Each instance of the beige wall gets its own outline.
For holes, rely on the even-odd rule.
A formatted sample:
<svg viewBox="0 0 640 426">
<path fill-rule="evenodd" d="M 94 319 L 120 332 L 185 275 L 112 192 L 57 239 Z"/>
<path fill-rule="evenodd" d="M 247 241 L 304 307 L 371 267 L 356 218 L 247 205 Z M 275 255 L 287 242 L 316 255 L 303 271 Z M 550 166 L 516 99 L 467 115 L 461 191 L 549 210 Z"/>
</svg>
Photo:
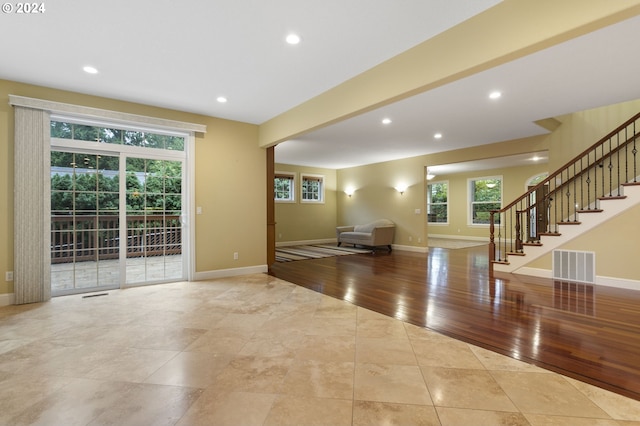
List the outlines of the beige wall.
<svg viewBox="0 0 640 426">
<path fill-rule="evenodd" d="M 207 118 L 207 136 L 196 141 L 196 181 L 195 204 L 202 207 L 204 214 L 196 216 L 196 272 L 201 272 L 261 265 L 266 265 L 266 150 L 257 147 L 257 126 L 238 122 L 211 118 Z M 240 259 L 233 261 L 233 252 L 238 252 Z"/>
<path fill-rule="evenodd" d="M 5 281 L 5 272 L 13 270 L 13 160 L 14 156 L 13 139 L 13 115 L 8 104 L 8 97 L 5 89 L 5 85 L 0 79 L 0 294 L 13 293 L 13 283 Z"/>
<path fill-rule="evenodd" d="M 424 157 L 415 157 L 407 159 L 385 162 L 371 165 L 338 170 L 339 191 L 338 196 L 338 225 L 344 225 L 363 224 L 377 219 L 386 218 L 396 223 L 396 233 L 394 239 L 394 244 L 407 246 L 426 247 L 426 236 L 424 218 L 425 189 L 424 182 Z M 407 185 L 406 191 L 402 195 L 394 188 L 399 185 Z M 348 197 L 343 191 L 351 186 L 355 191 L 352 197 Z M 420 209 L 420 213 L 416 214 L 415 209 Z"/>
<path fill-rule="evenodd" d="M 565 115 L 555 118 L 562 124 L 547 137 L 550 159 L 550 169 L 555 170 L 563 166 L 569 161 L 582 152 L 587 149 L 640 111 L 640 99 L 626 102 Z"/>
<path fill-rule="evenodd" d="M 296 166 L 281 164 L 275 164 L 275 172 L 291 172 L 295 174 L 296 190 L 296 201 L 292 203 L 275 203 L 276 239 L 276 243 L 300 242 L 335 238 L 336 216 L 336 170 L 330 169 Z M 320 175 L 324 176 L 324 184 L 325 188 L 324 203 L 300 203 L 300 177 L 301 173 L 306 174 Z"/>
<path fill-rule="evenodd" d="M 8 94 L 42 99 L 206 125 L 207 133 L 196 136 L 195 205 L 203 207 L 203 214 L 196 216 L 196 272 L 264 265 L 266 261 L 266 151 L 258 147 L 258 126 L 137 104 L 0 80 L 0 294 L 13 293 L 13 284 L 5 281 L 5 272 L 13 269 L 13 109 L 8 103 Z M 239 252 L 239 260 L 233 261 L 233 252 Z"/>
</svg>

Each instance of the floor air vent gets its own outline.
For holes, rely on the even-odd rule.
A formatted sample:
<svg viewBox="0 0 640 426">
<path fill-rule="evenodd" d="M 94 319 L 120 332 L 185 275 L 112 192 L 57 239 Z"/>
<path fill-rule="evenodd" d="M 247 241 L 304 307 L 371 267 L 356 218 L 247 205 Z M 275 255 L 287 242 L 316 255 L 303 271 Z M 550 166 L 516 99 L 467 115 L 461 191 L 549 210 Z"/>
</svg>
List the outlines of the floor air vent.
<svg viewBox="0 0 640 426">
<path fill-rule="evenodd" d="M 564 250 L 553 250 L 553 279 L 590 283 L 595 284 L 595 252 L 576 251 Z"/>
</svg>

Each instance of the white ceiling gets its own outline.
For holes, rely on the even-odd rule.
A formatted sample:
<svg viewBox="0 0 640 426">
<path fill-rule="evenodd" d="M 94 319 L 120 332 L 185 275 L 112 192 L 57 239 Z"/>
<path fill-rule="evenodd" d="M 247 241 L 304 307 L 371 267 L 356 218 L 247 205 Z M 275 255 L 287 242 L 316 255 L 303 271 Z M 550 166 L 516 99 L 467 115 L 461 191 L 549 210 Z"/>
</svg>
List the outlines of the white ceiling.
<svg viewBox="0 0 640 426">
<path fill-rule="evenodd" d="M 334 168 L 342 168 L 428 154 L 543 134 L 548 132 L 533 121 L 640 98 L 640 49 L 630 40 L 640 40 L 640 16 L 545 50 L 365 114 L 307 134 L 295 140 L 279 144 L 276 150 L 276 160 L 281 163 Z M 501 162 L 486 162 L 486 168 L 498 166 L 521 164 L 506 156 Z M 502 91 L 502 97 L 496 100 L 489 99 L 488 94 L 495 90 Z M 393 122 L 386 126 L 380 122 L 386 116 Z M 442 133 L 443 137 L 437 140 L 432 136 L 436 133 Z M 477 170 L 480 164 L 468 163 Z M 490 154 L 499 157 L 500 152 Z"/>
<path fill-rule="evenodd" d="M 257 124 L 264 122 L 496 4 L 500 0 L 430 0 L 408 1 L 382 0 L 325 0 L 314 2 L 295 0 L 66 0 L 45 2 L 46 13 L 32 15 L 0 14 L 0 78 L 103 96 Z M 287 45 L 284 41 L 289 32 L 297 32 L 303 39 L 298 46 Z M 82 73 L 83 65 L 92 65 L 100 71 L 96 76 Z M 229 99 L 225 105 L 217 103 L 216 98 L 222 95 Z"/>
<path fill-rule="evenodd" d="M 326 0 L 314 6 L 300 0 L 189 0 L 180 2 L 165 0 L 66 0 L 62 2 L 45 2 L 46 12 L 34 15 L 0 14 L 0 78 L 241 121 L 260 124 L 496 4 L 501 0 L 425 0 L 417 1 L 369 0 Z M 293 142 L 285 142 L 276 148 L 276 162 L 333 168 L 347 167 L 533 135 L 544 131 L 531 122 L 539 119 L 640 97 L 640 56 L 633 40 L 640 40 L 640 19 L 636 18 L 432 91 L 309 134 Z M 284 38 L 291 30 L 300 34 L 303 42 L 296 46 L 285 45 Z M 505 92 L 499 102 L 488 102 L 486 95 L 495 88 Z M 92 76 L 81 71 L 84 65 L 94 65 L 100 72 Z M 383 128 L 379 120 L 387 115 L 394 123 Z M 437 130 L 445 135 L 437 144 L 431 137 Z M 215 101 L 221 94 L 229 99 L 224 105 Z"/>
</svg>

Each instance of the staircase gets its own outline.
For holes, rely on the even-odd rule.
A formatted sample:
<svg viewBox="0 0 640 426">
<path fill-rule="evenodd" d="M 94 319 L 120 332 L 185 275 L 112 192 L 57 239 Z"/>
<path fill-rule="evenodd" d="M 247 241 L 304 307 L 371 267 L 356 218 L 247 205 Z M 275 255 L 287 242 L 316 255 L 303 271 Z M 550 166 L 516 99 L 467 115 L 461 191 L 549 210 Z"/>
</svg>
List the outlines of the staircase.
<svg viewBox="0 0 640 426">
<path fill-rule="evenodd" d="M 490 235 L 489 254 L 491 275 L 496 271 L 513 273 L 527 264 L 561 246 L 585 232 L 598 226 L 611 218 L 640 203 L 640 158 L 637 154 L 640 147 L 640 112 L 576 157 L 517 199 L 502 209 L 490 212 Z"/>
</svg>

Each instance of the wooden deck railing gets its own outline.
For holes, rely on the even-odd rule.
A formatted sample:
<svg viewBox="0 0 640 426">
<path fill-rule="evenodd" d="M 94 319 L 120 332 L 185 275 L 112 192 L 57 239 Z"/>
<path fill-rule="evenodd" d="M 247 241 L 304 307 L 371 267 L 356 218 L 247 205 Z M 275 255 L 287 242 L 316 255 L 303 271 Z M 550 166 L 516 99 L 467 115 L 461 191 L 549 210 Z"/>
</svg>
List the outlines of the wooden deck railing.
<svg viewBox="0 0 640 426">
<path fill-rule="evenodd" d="M 78 215 L 74 216 L 60 215 L 55 215 L 51 217 L 52 226 L 51 235 L 51 263 L 59 263 L 115 259 L 119 258 L 119 219 L 117 215 Z M 181 254 L 181 225 L 180 216 L 155 214 L 153 215 L 131 215 L 127 217 L 127 258 L 136 257 Z"/>
<path fill-rule="evenodd" d="M 508 255 L 521 255 L 525 245 L 540 245 L 540 235 L 558 235 L 558 224 L 579 224 L 578 214 L 582 213 L 599 212 L 599 199 L 621 197 L 623 185 L 639 183 L 640 166 L 638 152 L 640 145 L 640 112 L 551 174 L 547 178 L 502 209 L 490 212 L 490 233 L 489 256 L 490 263 L 508 263 L 507 259 Z"/>
</svg>

